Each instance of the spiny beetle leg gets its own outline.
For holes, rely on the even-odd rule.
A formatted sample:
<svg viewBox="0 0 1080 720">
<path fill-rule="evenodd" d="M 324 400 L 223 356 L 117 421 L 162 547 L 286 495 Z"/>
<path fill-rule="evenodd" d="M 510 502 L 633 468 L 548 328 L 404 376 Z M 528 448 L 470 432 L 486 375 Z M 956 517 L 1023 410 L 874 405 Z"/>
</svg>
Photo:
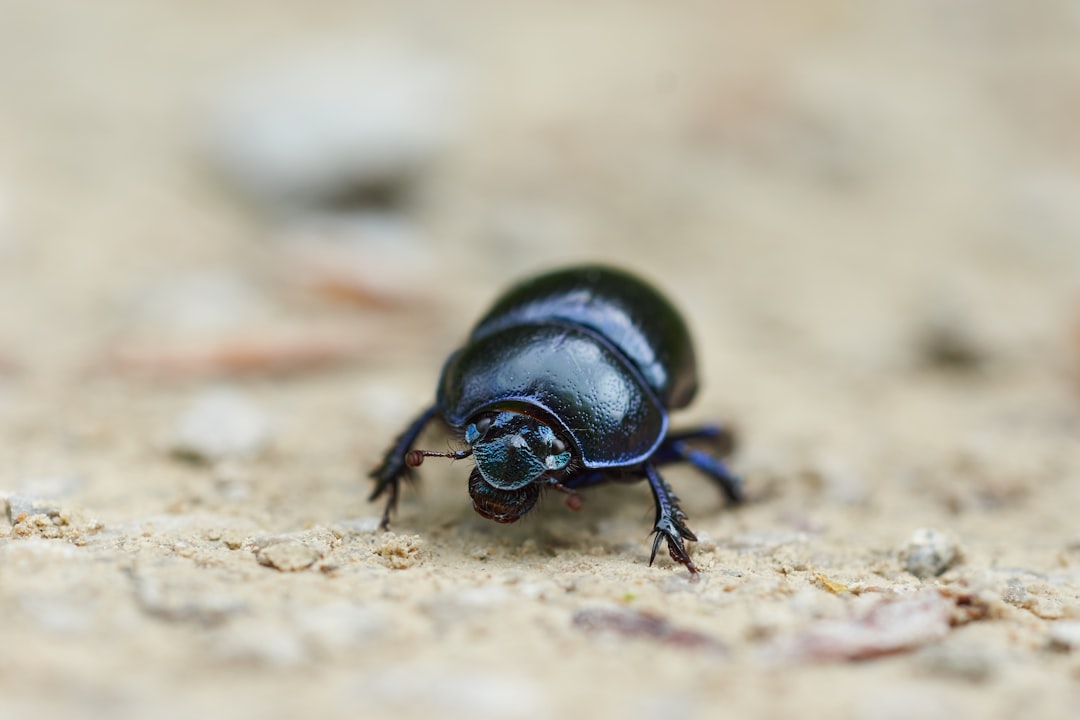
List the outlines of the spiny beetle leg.
<svg viewBox="0 0 1080 720">
<path fill-rule="evenodd" d="M 701 428 L 670 434 L 651 457 L 652 462 L 658 465 L 676 462 L 688 462 L 714 482 L 732 503 L 742 502 L 744 496 L 741 479 L 730 470 L 726 464 L 715 455 L 693 447 L 690 441 L 697 440 L 705 440 L 716 441 L 716 453 L 722 456 L 731 451 L 732 437 L 729 432 L 716 426 L 706 426 Z"/>
<path fill-rule="evenodd" d="M 695 428 L 670 432 L 665 440 L 669 442 L 694 441 L 704 441 L 717 456 L 726 457 L 732 453 L 735 448 L 736 442 L 736 435 L 731 429 L 715 424 L 708 424 Z"/>
<path fill-rule="evenodd" d="M 672 450 L 681 458 L 691 464 L 716 483 L 727 498 L 734 503 L 742 502 L 744 495 L 741 478 L 734 474 L 723 461 L 703 451 L 692 448 L 684 442 L 676 441 L 672 446 Z"/>
<path fill-rule="evenodd" d="M 648 463 L 643 467 L 654 497 L 656 512 L 653 532 L 655 536 L 650 557 L 651 566 L 658 551 L 661 540 L 665 540 L 670 555 L 673 560 L 684 565 L 692 574 L 696 574 L 698 570 L 687 553 L 683 540 L 697 541 L 696 537 L 685 524 L 686 516 L 678 504 L 678 498 L 659 474 L 652 463 Z"/>
<path fill-rule="evenodd" d="M 422 412 L 395 441 L 384 457 L 382 463 L 369 475 L 376 481 L 374 490 L 369 497 L 369 501 L 374 501 L 387 492 L 388 498 L 380 524 L 380 529 L 388 529 L 390 516 L 396 508 L 400 490 L 401 479 L 409 479 L 412 471 L 405 461 L 405 456 L 426 426 L 433 418 L 438 410 L 434 405 Z"/>
</svg>

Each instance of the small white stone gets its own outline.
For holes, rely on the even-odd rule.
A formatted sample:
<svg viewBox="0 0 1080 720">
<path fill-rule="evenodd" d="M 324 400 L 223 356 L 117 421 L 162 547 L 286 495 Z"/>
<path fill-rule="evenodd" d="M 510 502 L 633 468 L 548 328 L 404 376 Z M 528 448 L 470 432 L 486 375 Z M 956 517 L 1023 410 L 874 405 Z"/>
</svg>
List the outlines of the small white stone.
<svg viewBox="0 0 1080 720">
<path fill-rule="evenodd" d="M 900 556 L 906 570 L 920 579 L 926 579 L 939 576 L 955 563 L 959 556 L 959 550 L 955 542 L 945 534 L 930 528 L 917 529 L 907 544 L 900 552 Z"/>
<path fill-rule="evenodd" d="M 241 393 L 227 388 L 216 388 L 200 394 L 192 405 L 180 418 L 169 443 L 169 449 L 175 455 L 204 462 L 216 462 L 228 459 L 256 457 L 270 442 L 270 423 L 268 417 Z"/>
<path fill-rule="evenodd" d="M 272 567 L 283 572 L 294 572 L 308 568 L 322 557 L 320 551 L 315 548 L 296 540 L 287 540 L 259 549 L 256 553 L 256 557 L 259 563 L 265 566 Z"/>
<path fill-rule="evenodd" d="M 14 523 L 21 516 L 45 515 L 51 517 L 59 516 L 60 508 L 54 501 L 32 495 L 11 495 L 6 498 L 6 512 L 9 522 Z"/>
<path fill-rule="evenodd" d="M 131 321 L 139 328 L 152 332 L 208 334 L 234 330 L 266 319 L 271 314 L 270 305 L 262 293 L 250 280 L 231 270 L 211 268 L 204 270 L 175 274 L 165 278 L 155 277 L 144 287 L 138 288 L 130 304 Z"/>
<path fill-rule="evenodd" d="M 1057 649 L 1066 650 L 1074 650 L 1080 648 L 1080 621 L 1072 620 L 1066 621 L 1058 621 L 1054 622 L 1049 625 L 1049 638 L 1051 646 Z"/>
<path fill-rule="evenodd" d="M 210 140 L 214 159 L 235 185 L 268 208 L 285 214 L 332 209 L 354 197 L 360 203 L 369 194 L 374 203 L 386 192 L 409 182 L 431 163 L 452 136 L 456 123 L 455 81 L 446 58 L 434 58 L 386 42 L 362 47 L 336 48 L 324 46 L 292 56 L 240 78 L 218 99 Z"/>
<path fill-rule="evenodd" d="M 320 649 L 352 649 L 358 644 L 372 640 L 380 636 L 388 627 L 386 620 L 378 613 L 372 609 L 348 602 L 336 602 L 324 605 L 296 607 L 291 616 L 291 624 L 300 631 L 307 642 Z"/>
<path fill-rule="evenodd" d="M 381 516 L 365 516 L 367 517 L 342 519 L 334 523 L 334 527 L 342 530 L 349 534 L 364 535 L 374 534 L 380 530 L 381 520 Z"/>
</svg>

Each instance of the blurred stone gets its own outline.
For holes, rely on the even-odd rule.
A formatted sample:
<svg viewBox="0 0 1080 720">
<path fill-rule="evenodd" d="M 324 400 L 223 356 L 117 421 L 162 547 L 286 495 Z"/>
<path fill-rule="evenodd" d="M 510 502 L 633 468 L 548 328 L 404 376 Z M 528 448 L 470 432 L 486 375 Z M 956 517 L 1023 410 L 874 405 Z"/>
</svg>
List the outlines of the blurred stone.
<svg viewBox="0 0 1080 720">
<path fill-rule="evenodd" d="M 439 593 L 421 601 L 420 606 L 440 628 L 444 629 L 465 622 L 474 621 L 489 617 L 503 609 L 514 600 L 512 593 L 504 587 L 496 585 L 462 588 Z"/>
<path fill-rule="evenodd" d="M 948 633 L 950 616 L 955 602 L 930 591 L 919 595 L 884 597 L 868 608 L 841 619 L 829 618 L 816 620 L 797 634 L 779 638 L 766 648 L 766 656 L 778 660 L 817 661 L 864 660 L 918 647 L 942 640 Z"/>
<path fill-rule="evenodd" d="M 422 561 L 424 548 L 424 540 L 418 535 L 398 535 L 392 532 L 386 532 L 372 549 L 372 552 L 381 557 L 386 565 L 394 569 L 407 569 L 416 565 Z"/>
<path fill-rule="evenodd" d="M 287 215 L 402 206 L 414 190 L 413 184 L 447 144 L 455 127 L 454 74 L 445 61 L 388 45 L 371 45 L 363 49 L 322 49 L 300 53 L 241 78 L 219 98 L 212 122 L 210 141 L 215 161 L 240 189 L 270 211 Z"/>
<path fill-rule="evenodd" d="M 317 549 L 296 540 L 287 540 L 259 549 L 255 555 L 260 564 L 277 569 L 283 572 L 293 572 L 306 569 L 320 559 L 321 554 Z"/>
<path fill-rule="evenodd" d="M 424 240 L 415 221 L 400 212 L 363 210 L 355 213 L 307 215 L 286 224 L 275 232 L 278 274 L 285 283 L 318 293 L 331 299 L 365 305 L 404 303 L 422 298 L 428 293 L 428 282 L 437 269 L 432 249 Z"/>
<path fill-rule="evenodd" d="M 92 589 L 66 588 L 67 592 L 44 593 L 23 595 L 18 598 L 19 611 L 42 629 L 67 637 L 93 629 L 96 618 L 101 609 Z"/>
<path fill-rule="evenodd" d="M 268 445 L 271 436 L 269 418 L 242 394 L 234 390 L 226 388 L 216 388 L 202 392 L 190 407 L 180 418 L 169 442 L 170 451 L 178 457 L 209 463 L 235 458 L 248 458 L 256 456 Z"/>
<path fill-rule="evenodd" d="M 928 307 L 919 332 L 918 351 L 922 361 L 931 367 L 958 372 L 971 372 L 984 368 L 989 358 L 987 344 L 976 325 L 972 304 L 957 291 L 951 290 L 939 297 Z"/>
<path fill-rule="evenodd" d="M 310 662 L 311 656 L 307 645 L 295 628 L 275 622 L 246 618 L 242 618 L 229 623 L 217 632 L 208 636 L 210 653 L 219 660 L 279 668 L 293 668 Z"/>
<path fill-rule="evenodd" d="M 1064 620 L 1050 623 L 1048 636 L 1050 647 L 1054 649 L 1065 651 L 1071 651 L 1080 648 L 1080 621 L 1074 620 Z"/>
<path fill-rule="evenodd" d="M 32 495 L 11 495 L 6 498 L 6 514 L 9 522 L 14 524 L 22 517 L 31 517 L 37 515 L 41 515 L 56 519 L 60 514 L 60 507 L 54 501 Z"/>
<path fill-rule="evenodd" d="M 333 524 L 333 528 L 345 535 L 367 535 L 376 533 L 380 530 L 381 516 L 375 515 L 357 518 L 349 518 L 338 520 Z"/>
<path fill-rule="evenodd" d="M 133 572 L 135 598 L 140 608 L 149 615 L 173 622 L 194 622 L 206 625 L 215 625 L 233 616 L 244 613 L 248 610 L 248 603 L 241 595 L 224 590 L 229 586 L 225 572 L 215 573 L 186 562 L 176 561 L 167 561 L 138 567 Z"/>
<path fill-rule="evenodd" d="M 899 554 L 906 570 L 920 579 L 928 579 L 941 575 L 958 559 L 959 553 L 956 544 L 946 535 L 936 530 L 928 528 L 921 528 L 916 531 Z"/>
<path fill-rule="evenodd" d="M 951 645 L 947 643 L 941 645 L 928 647 L 918 654 L 917 661 L 922 670 L 933 677 L 942 677 L 959 679 L 974 683 L 984 682 L 992 676 L 997 663 L 988 650 L 984 648 L 965 645 Z"/>
<path fill-rule="evenodd" d="M 309 644 L 320 650 L 329 650 L 338 649 L 347 650 L 354 649 L 358 644 L 370 641 L 383 635 L 389 626 L 386 620 L 377 612 L 370 608 L 346 602 L 333 602 L 328 604 L 314 606 L 306 605 L 296 607 L 291 614 L 291 624 L 299 629 Z"/>
<path fill-rule="evenodd" d="M 645 638 L 680 649 L 704 650 L 723 654 L 728 651 L 727 645 L 720 639 L 694 630 L 674 625 L 664 617 L 654 612 L 638 610 L 619 606 L 581 608 L 573 613 L 571 623 L 576 628 L 580 628 L 588 632 L 607 632 L 629 638 Z"/>
<path fill-rule="evenodd" d="M 834 453 L 821 452 L 812 471 L 821 482 L 821 491 L 825 498 L 831 501 L 844 504 L 857 505 L 866 501 L 868 493 L 865 477 L 853 463 L 850 458 L 846 458 Z"/>
<path fill-rule="evenodd" d="M 269 304 L 261 292 L 247 279 L 232 271 L 211 269 L 203 271 L 176 274 L 155 278 L 149 286 L 137 290 L 135 299 L 131 300 L 133 320 L 139 327 L 155 333 L 210 333 L 233 330 L 264 319 L 270 316 Z"/>
</svg>

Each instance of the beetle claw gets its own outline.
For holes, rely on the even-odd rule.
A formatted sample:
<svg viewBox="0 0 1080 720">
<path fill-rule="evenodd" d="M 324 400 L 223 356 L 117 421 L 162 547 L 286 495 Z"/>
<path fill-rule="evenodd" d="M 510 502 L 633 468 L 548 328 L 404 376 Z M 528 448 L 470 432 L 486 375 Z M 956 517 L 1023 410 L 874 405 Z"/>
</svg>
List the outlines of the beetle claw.
<svg viewBox="0 0 1080 720">
<path fill-rule="evenodd" d="M 697 537 L 684 522 L 687 517 L 678 504 L 678 498 L 652 465 L 648 463 L 645 467 L 645 473 L 653 493 L 656 506 L 656 518 L 653 532 L 655 536 L 650 557 L 650 565 L 652 565 L 662 540 L 666 541 L 669 554 L 672 560 L 685 566 L 691 574 L 696 574 L 698 570 L 692 561 L 685 547 L 684 540 L 696 541 Z"/>
<path fill-rule="evenodd" d="M 436 414 L 436 407 L 431 407 L 424 410 L 395 441 L 377 468 L 368 475 L 375 480 L 375 485 L 368 501 L 374 501 L 387 493 L 387 502 L 379 526 L 383 530 L 388 530 L 390 517 L 396 508 L 400 492 L 401 481 L 413 482 L 413 473 L 408 461 L 410 450 L 424 428 Z"/>
<path fill-rule="evenodd" d="M 658 552 L 661 541 L 666 541 L 668 552 L 673 561 L 684 565 L 690 573 L 695 574 L 699 571 L 691 559 L 685 547 L 683 540 L 697 541 L 696 536 L 681 521 L 671 517 L 660 519 L 652 533 L 655 535 L 652 546 L 649 565 L 652 565 Z"/>
</svg>

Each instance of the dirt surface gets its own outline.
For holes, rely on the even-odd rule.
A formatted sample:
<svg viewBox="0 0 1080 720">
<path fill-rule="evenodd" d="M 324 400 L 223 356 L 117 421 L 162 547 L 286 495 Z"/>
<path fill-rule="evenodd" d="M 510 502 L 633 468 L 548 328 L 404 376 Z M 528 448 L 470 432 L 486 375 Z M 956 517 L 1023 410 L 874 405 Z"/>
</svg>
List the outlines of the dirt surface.
<svg viewBox="0 0 1080 720">
<path fill-rule="evenodd" d="M 0 683 L 0 717 L 567 717 L 1073 718 L 1080 703 L 1080 88 L 1080 17 L 1071 2 L 773 3 L 454 3 L 171 4 L 0 1 L 0 499 Z M 465 487 L 469 464 L 428 462 L 388 533 L 379 532 L 366 473 L 399 430 L 432 396 L 441 362 L 510 279 L 579 260 L 602 260 L 644 273 L 683 309 L 697 341 L 703 391 L 675 426 L 719 418 L 740 430 L 733 466 L 746 478 L 749 502 L 734 510 L 689 469 L 668 470 L 700 541 L 691 547 L 699 578 L 663 558 L 648 567 L 651 500 L 644 485 L 590 490 L 579 514 L 553 496 L 520 524 L 502 527 L 473 514 Z M 212 119 L 235 81 L 310 48 L 391 45 L 439 61 L 451 90 L 438 147 L 406 181 L 411 200 L 366 193 L 347 212 L 378 204 L 380 220 L 347 241 L 361 260 L 351 281 L 300 278 L 312 222 L 266 208 L 266 198 L 224 174 Z M 424 445 L 444 450 L 448 440 L 431 432 Z"/>
</svg>

